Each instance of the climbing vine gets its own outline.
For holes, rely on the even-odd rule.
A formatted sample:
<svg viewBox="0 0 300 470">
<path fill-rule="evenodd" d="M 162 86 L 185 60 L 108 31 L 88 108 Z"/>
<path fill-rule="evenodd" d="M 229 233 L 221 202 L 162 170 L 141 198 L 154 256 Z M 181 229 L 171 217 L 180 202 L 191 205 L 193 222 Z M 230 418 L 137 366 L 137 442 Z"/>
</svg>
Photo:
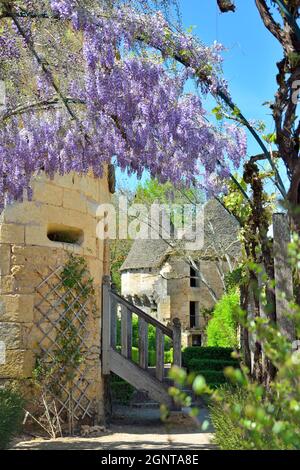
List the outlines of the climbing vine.
<svg viewBox="0 0 300 470">
<path fill-rule="evenodd" d="M 261 173 L 254 158 L 244 165 L 244 177 L 238 182 L 245 194 L 252 194 L 246 201 L 239 190 L 235 186 L 231 187 L 228 195 L 224 197 L 223 204 L 239 221 L 241 228 L 241 240 L 244 252 L 244 260 L 238 268 L 227 280 L 228 286 L 232 287 L 238 283 L 241 295 L 241 306 L 245 313 L 251 303 L 253 316 L 258 318 L 260 314 L 259 303 L 259 282 L 268 281 L 265 291 L 268 307 L 266 311 L 271 321 L 276 321 L 274 290 L 269 287 L 274 281 L 273 249 L 272 240 L 268 233 L 272 220 L 272 214 L 274 210 L 274 195 L 266 192 L 264 186 L 264 180 L 273 175 L 269 173 Z M 275 372 L 270 363 L 267 364 L 265 375 L 263 375 L 262 354 L 261 345 L 257 342 L 255 346 L 254 370 L 253 374 L 259 382 L 269 382 L 274 376 Z M 241 330 L 241 341 L 243 346 L 245 363 L 249 367 L 251 363 L 249 344 L 249 333 L 246 328 Z M 259 266 L 259 273 L 257 267 Z"/>
<path fill-rule="evenodd" d="M 71 254 L 59 275 L 61 280 L 56 292 L 59 300 L 55 306 L 53 316 L 58 315 L 56 327 L 56 337 L 54 341 L 54 346 L 37 358 L 36 366 L 33 372 L 33 383 L 40 390 L 43 401 L 43 407 L 47 407 L 47 402 L 54 399 L 63 400 L 64 395 L 68 395 L 69 408 L 68 413 L 69 430 L 71 434 L 74 429 L 74 418 L 72 410 L 74 381 L 85 356 L 85 348 L 84 335 L 86 331 L 83 326 L 90 311 L 94 312 L 95 308 L 93 280 L 89 275 L 85 259 Z"/>
</svg>

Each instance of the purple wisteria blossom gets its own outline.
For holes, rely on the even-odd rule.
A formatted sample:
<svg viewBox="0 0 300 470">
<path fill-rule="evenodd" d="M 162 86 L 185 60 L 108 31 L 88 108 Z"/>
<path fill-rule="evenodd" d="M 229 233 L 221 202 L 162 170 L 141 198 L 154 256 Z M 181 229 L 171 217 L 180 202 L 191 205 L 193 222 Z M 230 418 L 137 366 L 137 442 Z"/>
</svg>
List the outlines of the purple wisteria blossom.
<svg viewBox="0 0 300 470">
<path fill-rule="evenodd" d="M 80 51 L 80 73 L 75 74 L 65 67 L 63 72 L 64 96 L 71 101 L 72 116 L 61 96 L 57 105 L 50 109 L 29 109 L 24 113 L 0 117 L 0 208 L 16 199 L 22 200 L 25 190 L 30 197 L 30 182 L 32 175 L 42 170 L 51 177 L 56 173 L 64 174 L 73 171 L 83 174 L 92 169 L 96 176 L 101 176 L 104 164 L 114 159 L 120 168 L 141 175 L 145 169 L 154 177 L 180 185 L 188 186 L 197 182 L 209 192 L 222 188 L 223 182 L 229 175 L 229 162 L 237 169 L 246 152 L 246 136 L 241 129 L 232 125 L 217 130 L 210 122 L 199 97 L 185 92 L 186 79 L 200 70 L 205 78 L 201 84 L 203 93 L 212 92 L 219 87 L 226 90 L 226 85 L 219 74 L 220 54 L 222 46 L 216 43 L 211 47 L 202 46 L 190 35 L 177 33 L 170 37 L 167 24 L 162 14 L 144 15 L 128 8 L 122 8 L 109 15 L 105 12 L 94 14 L 88 9 L 77 8 L 77 2 L 72 0 L 50 0 L 49 5 L 54 15 L 62 19 L 81 38 L 82 44 Z M 148 54 L 138 55 L 133 47 L 146 39 L 152 47 L 164 52 L 169 48 L 192 51 L 188 69 L 170 73 L 161 60 Z M 35 94 L 42 100 L 56 100 L 55 75 L 50 66 L 46 70 L 33 59 L 32 69 Z"/>
</svg>

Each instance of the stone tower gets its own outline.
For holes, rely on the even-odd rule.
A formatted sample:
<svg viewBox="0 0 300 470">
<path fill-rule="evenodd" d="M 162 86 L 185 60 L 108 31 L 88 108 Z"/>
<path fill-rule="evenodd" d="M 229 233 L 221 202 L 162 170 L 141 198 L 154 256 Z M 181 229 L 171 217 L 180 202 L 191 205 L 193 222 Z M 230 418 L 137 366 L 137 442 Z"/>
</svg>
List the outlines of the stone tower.
<svg viewBox="0 0 300 470">
<path fill-rule="evenodd" d="M 77 412 L 78 416 L 83 414 L 84 408 L 88 416 L 97 415 L 100 422 L 103 415 L 103 389 L 99 359 L 101 320 L 101 285 L 103 275 L 109 274 L 109 255 L 106 243 L 96 238 L 97 212 L 98 204 L 110 202 L 111 182 L 106 171 L 102 179 L 95 178 L 91 175 L 83 176 L 72 174 L 57 176 L 51 181 L 43 175 L 35 177 L 33 183 L 33 200 L 10 204 L 0 215 L 0 340 L 5 346 L 5 358 L 0 365 L 0 386 L 8 381 L 30 378 L 38 355 L 52 344 L 57 324 L 57 316 L 55 312 L 55 295 L 59 295 L 55 287 L 59 282 L 59 269 L 66 261 L 71 253 L 84 258 L 94 283 L 95 290 L 96 308 L 93 314 L 88 317 L 87 333 L 84 337 L 85 348 L 90 351 L 89 364 L 85 378 L 87 383 L 78 387 Z"/>
</svg>

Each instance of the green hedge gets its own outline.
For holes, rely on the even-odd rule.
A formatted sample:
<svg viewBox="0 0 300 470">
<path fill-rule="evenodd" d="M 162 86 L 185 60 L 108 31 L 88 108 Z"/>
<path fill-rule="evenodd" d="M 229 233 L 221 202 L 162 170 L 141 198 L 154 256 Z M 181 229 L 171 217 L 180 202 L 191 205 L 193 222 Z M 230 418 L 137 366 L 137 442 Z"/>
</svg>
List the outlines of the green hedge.
<svg viewBox="0 0 300 470">
<path fill-rule="evenodd" d="M 173 349 L 164 352 L 164 362 L 165 364 L 172 363 L 173 361 Z M 156 364 L 156 351 L 150 350 L 149 353 L 149 366 L 154 367 Z"/>
<path fill-rule="evenodd" d="M 219 386 L 227 382 L 227 380 L 223 372 L 222 371 L 208 370 L 196 370 L 192 372 L 196 375 L 201 375 L 205 378 L 206 382 L 209 386 L 214 387 Z"/>
<path fill-rule="evenodd" d="M 138 319 L 137 315 L 133 315 L 132 320 L 132 347 L 138 347 L 139 340 Z M 156 346 L 156 327 L 150 324 L 148 326 L 148 344 L 149 350 L 155 350 Z M 118 319 L 117 324 L 117 344 L 121 344 L 121 321 L 122 320 Z M 165 335 L 165 342 L 164 346 L 166 351 L 170 351 L 172 344 L 172 339 Z"/>
<path fill-rule="evenodd" d="M 152 350 L 149 350 L 148 355 L 148 365 L 153 368 L 156 364 L 156 351 Z M 165 364 L 172 363 L 173 361 L 173 349 L 164 352 L 164 362 Z M 137 347 L 132 347 L 132 361 L 136 363 L 140 362 L 139 361 L 139 351 Z M 121 352 L 121 347 L 117 345 L 117 351 Z"/>
<path fill-rule="evenodd" d="M 127 404 L 129 403 L 131 399 L 135 389 L 131 385 L 124 381 L 125 380 L 119 379 L 121 380 L 112 380 L 110 384 L 111 389 L 112 393 L 112 397 L 114 401 L 120 402 L 123 404 Z"/>
<path fill-rule="evenodd" d="M 230 347 L 235 348 L 238 346 L 237 331 L 237 323 L 235 319 L 235 313 L 239 307 L 240 301 L 238 290 L 234 289 L 229 292 L 224 294 L 216 304 L 213 311 L 212 318 L 209 320 L 206 331 L 207 340 L 206 345 L 209 347 Z"/>
<path fill-rule="evenodd" d="M 182 356 L 183 366 L 189 368 L 189 362 L 193 359 L 200 359 L 221 360 L 228 361 L 232 360 L 231 353 L 232 355 L 233 350 L 232 348 L 210 347 L 189 347 L 184 349 Z"/>
<path fill-rule="evenodd" d="M 15 392 L 8 389 L 0 389 L 0 449 L 4 449 L 8 448 L 12 438 L 18 433 L 21 428 L 22 421 L 24 413 L 23 412 L 23 400 L 18 393 Z"/>
<path fill-rule="evenodd" d="M 229 361 L 213 359 L 214 360 L 208 359 L 200 359 L 194 358 L 189 361 L 189 371 L 200 370 L 222 371 L 227 367 L 233 367 L 237 368 L 239 367 L 239 363 L 238 361 L 233 359 Z"/>
</svg>

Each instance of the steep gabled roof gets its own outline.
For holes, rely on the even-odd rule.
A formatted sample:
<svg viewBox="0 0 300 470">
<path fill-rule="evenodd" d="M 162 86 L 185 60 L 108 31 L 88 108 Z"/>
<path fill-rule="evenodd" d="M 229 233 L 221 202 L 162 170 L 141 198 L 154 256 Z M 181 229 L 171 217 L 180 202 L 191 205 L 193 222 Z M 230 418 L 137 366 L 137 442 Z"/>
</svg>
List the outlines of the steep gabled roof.
<svg viewBox="0 0 300 470">
<path fill-rule="evenodd" d="M 136 240 L 133 244 L 131 249 L 127 257 L 120 270 L 122 271 L 130 269 L 155 268 L 160 267 L 164 260 L 170 248 L 169 244 L 162 239 L 154 240 L 146 239 L 148 240 Z"/>
<path fill-rule="evenodd" d="M 201 257 L 209 257 L 224 256 L 225 253 L 233 258 L 239 257 L 241 251 L 241 247 L 238 238 L 239 225 L 236 219 L 228 213 L 224 207 L 215 199 L 211 199 L 205 204 L 204 211 L 204 243 L 201 250 L 190 253 L 195 259 Z M 168 242 L 162 239 L 156 240 L 136 240 L 133 244 L 131 249 L 127 257 L 120 270 L 125 271 L 131 269 L 156 268 L 161 267 L 166 257 L 174 251 Z"/>
<path fill-rule="evenodd" d="M 238 236 L 240 228 L 238 221 L 215 199 L 211 199 L 206 204 L 204 210 L 204 244 L 201 250 L 201 256 L 213 256 L 219 253 L 224 255 L 225 253 L 233 258 L 241 256 L 241 245 Z"/>
</svg>

